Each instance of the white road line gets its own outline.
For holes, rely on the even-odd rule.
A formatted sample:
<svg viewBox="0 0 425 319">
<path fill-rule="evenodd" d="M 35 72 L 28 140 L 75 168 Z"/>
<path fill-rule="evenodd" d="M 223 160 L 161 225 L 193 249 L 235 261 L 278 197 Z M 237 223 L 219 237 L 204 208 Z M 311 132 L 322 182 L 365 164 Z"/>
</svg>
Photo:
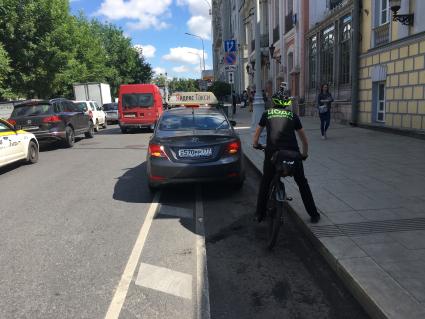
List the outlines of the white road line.
<svg viewBox="0 0 425 319">
<path fill-rule="evenodd" d="M 147 237 L 150 228 L 152 224 L 153 219 L 156 213 L 159 206 L 160 192 L 157 192 L 150 206 L 144 222 L 142 226 L 126 266 L 116 290 L 105 317 L 105 319 L 118 319 L 128 291 L 131 282 Z"/>
<path fill-rule="evenodd" d="M 192 298 L 192 275 L 176 271 L 166 268 L 143 263 L 141 263 L 135 284 L 144 287 L 159 291 L 176 296 L 191 300 Z"/>
<path fill-rule="evenodd" d="M 202 194 L 201 185 L 196 188 L 196 202 L 195 209 L 196 229 L 197 267 L 197 319 L 210 319 L 210 309 L 209 290 L 208 275 L 205 242 L 204 215 L 202 198 Z"/>
</svg>

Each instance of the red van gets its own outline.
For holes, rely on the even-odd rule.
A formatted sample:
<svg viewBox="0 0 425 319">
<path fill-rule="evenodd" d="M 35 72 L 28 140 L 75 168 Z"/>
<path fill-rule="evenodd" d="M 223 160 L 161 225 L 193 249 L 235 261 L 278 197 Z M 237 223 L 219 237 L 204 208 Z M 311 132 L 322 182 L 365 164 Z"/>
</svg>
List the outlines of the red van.
<svg viewBox="0 0 425 319">
<path fill-rule="evenodd" d="M 122 133 L 127 133 L 128 130 L 132 128 L 149 128 L 153 130 L 156 123 L 163 112 L 163 106 L 162 99 L 159 88 L 155 85 L 151 84 L 131 84 L 129 85 L 121 85 L 119 91 L 119 98 L 118 109 L 119 123 Z"/>
</svg>

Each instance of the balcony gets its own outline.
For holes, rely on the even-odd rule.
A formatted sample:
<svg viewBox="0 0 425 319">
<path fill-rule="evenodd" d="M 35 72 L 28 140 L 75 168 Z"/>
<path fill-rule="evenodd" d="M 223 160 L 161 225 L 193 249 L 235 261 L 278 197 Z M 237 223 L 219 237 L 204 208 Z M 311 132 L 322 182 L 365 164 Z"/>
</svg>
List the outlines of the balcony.
<svg viewBox="0 0 425 319">
<path fill-rule="evenodd" d="M 285 21 L 285 34 L 289 32 L 294 26 L 294 16 L 292 10 L 287 16 L 286 14 Z"/>
<path fill-rule="evenodd" d="M 390 39 L 390 27 L 389 29 L 390 24 L 388 23 L 387 23 L 373 29 L 374 37 L 374 47 L 376 47 L 389 43 Z"/>
<path fill-rule="evenodd" d="M 337 7 L 343 3 L 343 0 L 330 0 L 330 10 L 332 10 Z"/>
<path fill-rule="evenodd" d="M 277 42 L 280 38 L 279 25 L 277 25 L 273 30 L 273 43 Z"/>
</svg>

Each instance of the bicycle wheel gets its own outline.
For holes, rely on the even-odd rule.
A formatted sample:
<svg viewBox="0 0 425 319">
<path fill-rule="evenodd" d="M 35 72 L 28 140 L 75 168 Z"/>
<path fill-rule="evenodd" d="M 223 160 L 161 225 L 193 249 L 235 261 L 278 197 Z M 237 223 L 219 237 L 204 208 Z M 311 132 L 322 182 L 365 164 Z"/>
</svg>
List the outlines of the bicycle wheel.
<svg viewBox="0 0 425 319">
<path fill-rule="evenodd" d="M 275 185 L 271 185 L 268 201 L 267 213 L 268 235 L 267 243 L 267 247 L 270 251 L 276 243 L 281 225 L 282 221 L 283 209 L 283 202 L 277 201 L 275 191 L 276 190 Z"/>
</svg>

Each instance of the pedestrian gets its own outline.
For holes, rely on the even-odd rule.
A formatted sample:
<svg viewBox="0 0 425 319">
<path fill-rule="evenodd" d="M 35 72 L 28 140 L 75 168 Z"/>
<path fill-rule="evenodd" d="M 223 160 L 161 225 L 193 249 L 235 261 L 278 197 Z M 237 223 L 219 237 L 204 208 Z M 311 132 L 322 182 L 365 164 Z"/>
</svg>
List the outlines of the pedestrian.
<svg viewBox="0 0 425 319">
<path fill-rule="evenodd" d="M 241 108 L 245 108 L 247 107 L 248 99 L 249 98 L 248 95 L 247 90 L 244 90 L 242 95 L 242 99 L 243 105 Z"/>
<path fill-rule="evenodd" d="M 236 112 L 237 97 L 235 92 L 233 89 L 232 94 L 232 115 L 234 116 Z"/>
<path fill-rule="evenodd" d="M 318 96 L 317 101 L 318 108 L 320 120 L 321 122 L 320 126 L 321 132 L 321 137 L 323 140 L 327 139 L 327 131 L 330 125 L 331 111 L 331 104 L 334 100 L 330 92 L 329 93 L 329 88 L 327 84 L 323 84 L 321 87 L 321 90 Z"/>
</svg>

